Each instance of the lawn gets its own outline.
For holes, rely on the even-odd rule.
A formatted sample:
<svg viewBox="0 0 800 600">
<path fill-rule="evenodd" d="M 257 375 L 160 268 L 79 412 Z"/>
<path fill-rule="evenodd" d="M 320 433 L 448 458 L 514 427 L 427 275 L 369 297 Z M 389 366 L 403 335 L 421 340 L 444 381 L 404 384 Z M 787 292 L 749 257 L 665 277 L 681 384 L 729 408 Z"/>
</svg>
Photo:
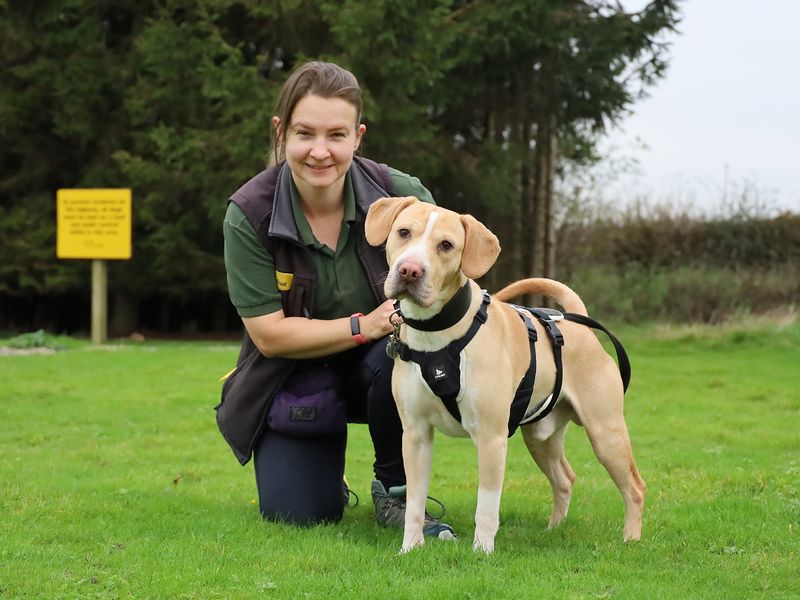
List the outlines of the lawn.
<svg viewBox="0 0 800 600">
<path fill-rule="evenodd" d="M 213 406 L 218 402 L 219 378 L 232 367 L 237 351 L 235 344 L 162 342 L 120 343 L 97 349 L 78 341 L 51 355 L 0 355 L 0 598 L 799 598 L 800 586 L 800 326 L 763 323 L 753 326 L 621 329 L 633 362 L 634 376 L 626 400 L 626 414 L 640 470 L 648 485 L 642 542 L 622 544 L 622 500 L 594 456 L 582 430 L 572 425 L 567 435 L 567 453 L 578 477 L 569 516 L 561 528 L 545 531 L 551 503 L 549 485 L 530 459 L 519 435 L 511 440 L 496 552 L 491 557 L 472 553 L 473 515 L 477 490 L 475 450 L 469 441 L 436 436 L 431 493 L 447 504 L 448 520 L 463 537 L 456 543 L 432 542 L 406 556 L 398 556 L 402 533 L 375 526 L 369 492 L 372 460 L 366 426 L 351 426 L 347 476 L 362 501 L 336 525 L 305 530 L 261 521 L 257 511 L 252 466 L 240 467 L 215 428 Z"/>
</svg>

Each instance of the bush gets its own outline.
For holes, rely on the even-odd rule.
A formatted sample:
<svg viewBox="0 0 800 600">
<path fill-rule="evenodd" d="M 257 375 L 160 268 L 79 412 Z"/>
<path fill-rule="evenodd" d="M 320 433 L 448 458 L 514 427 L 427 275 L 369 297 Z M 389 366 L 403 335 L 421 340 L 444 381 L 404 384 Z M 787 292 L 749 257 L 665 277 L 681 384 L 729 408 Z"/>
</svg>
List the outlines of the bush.
<svg viewBox="0 0 800 600">
<path fill-rule="evenodd" d="M 53 350 L 62 350 L 67 349 L 68 345 L 60 338 L 48 334 L 41 329 L 33 332 L 21 334 L 10 339 L 2 345 L 16 349 L 22 349 L 45 348 Z"/>
<path fill-rule="evenodd" d="M 588 265 L 575 271 L 567 282 L 583 297 L 590 312 L 599 318 L 630 322 L 657 321 L 717 323 L 741 312 L 760 313 L 781 306 L 796 305 L 800 294 L 800 271 L 792 264 L 780 264 L 767 269 L 753 268 L 728 268 L 697 264 L 674 267 L 661 267 L 649 268 L 634 262 L 627 270 L 599 265 Z"/>
</svg>

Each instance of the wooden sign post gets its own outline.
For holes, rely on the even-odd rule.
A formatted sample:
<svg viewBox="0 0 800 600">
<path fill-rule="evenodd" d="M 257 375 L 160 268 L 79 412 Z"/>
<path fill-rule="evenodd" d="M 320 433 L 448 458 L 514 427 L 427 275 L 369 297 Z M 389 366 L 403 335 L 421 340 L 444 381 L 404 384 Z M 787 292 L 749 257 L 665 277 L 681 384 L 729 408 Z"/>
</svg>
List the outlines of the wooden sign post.
<svg viewBox="0 0 800 600">
<path fill-rule="evenodd" d="M 121 260 L 130 259 L 132 254 L 131 231 L 132 194 L 130 189 L 59 189 L 57 193 L 57 257 L 64 259 L 92 259 L 92 265 L 92 342 L 97 344 L 104 343 L 107 338 L 107 265 L 105 261 L 109 259 Z"/>
</svg>

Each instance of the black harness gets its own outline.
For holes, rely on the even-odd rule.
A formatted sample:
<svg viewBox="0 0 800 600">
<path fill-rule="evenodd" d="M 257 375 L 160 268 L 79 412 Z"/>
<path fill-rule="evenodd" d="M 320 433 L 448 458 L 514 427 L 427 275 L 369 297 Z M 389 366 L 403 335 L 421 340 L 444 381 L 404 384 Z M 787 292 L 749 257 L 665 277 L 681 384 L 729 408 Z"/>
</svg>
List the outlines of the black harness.
<svg viewBox="0 0 800 600">
<path fill-rule="evenodd" d="M 560 396 L 563 379 L 562 348 L 565 339 L 555 322 L 564 319 L 603 331 L 609 336 L 616 350 L 623 386 L 627 390 L 631 374 L 630 362 L 620 341 L 601 324 L 587 316 L 544 308 L 535 308 L 513 305 L 526 326 L 530 349 L 530 364 L 517 389 L 511 404 L 508 428 L 510 438 L 519 426 L 541 420 L 551 412 Z M 448 412 L 460 423 L 461 416 L 456 399 L 460 391 L 460 354 L 487 320 L 490 295 L 484 289 L 482 302 L 466 334 L 439 350 L 427 352 L 414 350 L 399 340 L 399 325 L 395 325 L 395 331 L 390 337 L 386 352 L 393 358 L 398 356 L 401 360 L 414 362 L 420 366 L 421 374 L 433 393 L 441 399 Z M 552 393 L 528 412 L 527 408 L 534 388 L 536 371 L 536 351 L 537 331 L 525 310 L 529 312 L 543 325 L 552 345 L 556 370 L 556 377 Z M 468 281 L 445 306 L 442 311 L 430 320 L 421 321 L 404 318 L 404 323 L 414 329 L 425 331 L 438 331 L 452 326 L 462 318 L 469 306 L 471 294 Z"/>
</svg>

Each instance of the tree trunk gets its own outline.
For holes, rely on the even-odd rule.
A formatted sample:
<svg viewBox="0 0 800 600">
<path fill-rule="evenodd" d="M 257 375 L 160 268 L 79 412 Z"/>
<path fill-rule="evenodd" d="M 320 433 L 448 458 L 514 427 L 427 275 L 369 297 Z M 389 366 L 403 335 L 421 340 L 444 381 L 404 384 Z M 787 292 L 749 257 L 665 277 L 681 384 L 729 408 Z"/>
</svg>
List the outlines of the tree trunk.
<svg viewBox="0 0 800 600">
<path fill-rule="evenodd" d="M 537 121 L 536 127 L 534 157 L 533 211 L 532 218 L 533 234 L 532 255 L 529 268 L 531 277 L 541 277 L 544 271 L 545 241 L 547 236 L 546 201 L 546 176 L 547 166 L 546 157 L 548 153 L 547 146 L 549 142 L 548 121 L 540 115 Z M 528 305 L 542 305 L 542 297 L 537 294 L 526 300 Z"/>
<path fill-rule="evenodd" d="M 549 278 L 555 278 L 556 252 L 557 247 L 555 213 L 555 183 L 558 143 L 555 120 L 553 116 L 549 114 L 548 134 L 549 132 L 548 149 L 545 158 L 546 169 L 544 173 L 546 177 L 545 190 L 545 216 L 546 222 L 545 227 L 546 233 L 544 255 L 544 264 L 543 275 Z"/>
<path fill-rule="evenodd" d="M 491 102 L 489 102 L 486 108 L 485 141 L 493 143 L 502 136 L 499 130 L 503 127 L 498 124 L 498 114 Z M 490 290 L 496 290 L 498 286 L 497 283 L 499 279 L 499 264 L 496 262 L 493 268 L 481 279 L 481 283 L 484 288 Z M 481 221 L 493 230 L 496 235 L 501 236 L 501 232 L 495 229 L 502 222 L 500 219 L 494 220 L 488 224 L 486 220 L 489 216 L 489 211 L 482 211 Z"/>
<path fill-rule="evenodd" d="M 138 323 L 139 306 L 137 299 L 122 293 L 114 293 L 112 299 L 109 333 L 113 336 L 128 336 L 136 330 Z"/>
<path fill-rule="evenodd" d="M 531 135 L 532 125 L 527 110 L 520 127 L 520 137 L 519 141 L 521 154 L 520 183 L 520 190 L 521 202 L 516 225 L 518 229 L 518 242 L 520 246 L 519 254 L 520 258 L 515 267 L 515 279 L 522 279 L 530 276 L 532 264 L 535 256 L 535 209 L 536 205 L 535 178 L 535 154 L 531 148 Z M 523 296 L 519 301 L 523 304 L 530 303 L 531 299 Z"/>
<path fill-rule="evenodd" d="M 536 129 L 534 159 L 534 209 L 533 216 L 534 234 L 533 257 L 531 263 L 531 276 L 553 278 L 555 274 L 555 259 L 556 253 L 554 185 L 557 147 L 557 133 L 554 116 L 549 111 L 539 115 Z M 530 299 L 535 305 L 548 306 L 552 304 L 549 300 L 541 296 Z"/>
</svg>

